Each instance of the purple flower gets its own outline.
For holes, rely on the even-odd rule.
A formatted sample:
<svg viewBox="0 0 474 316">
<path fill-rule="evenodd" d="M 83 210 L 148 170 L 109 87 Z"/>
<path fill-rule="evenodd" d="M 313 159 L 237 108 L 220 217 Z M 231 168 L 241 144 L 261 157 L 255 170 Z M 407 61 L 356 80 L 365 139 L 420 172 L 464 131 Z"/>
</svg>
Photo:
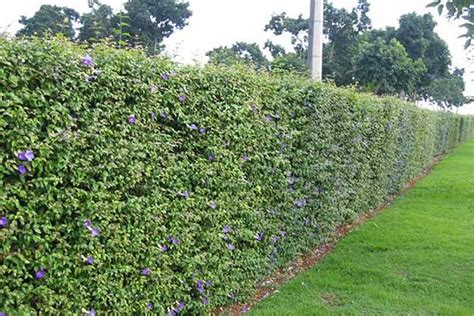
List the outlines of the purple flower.
<svg viewBox="0 0 474 316">
<path fill-rule="evenodd" d="M 224 226 L 222 231 L 224 232 L 222 233 L 226 233 L 226 234 L 231 232 L 231 229 L 229 225 L 226 225 Z"/>
<path fill-rule="evenodd" d="M 185 199 L 189 199 L 190 197 L 190 193 L 187 191 L 183 191 L 185 192 L 179 192 L 178 195 L 185 198 Z"/>
<path fill-rule="evenodd" d="M 100 235 L 100 228 L 96 227 L 95 227 L 91 229 L 91 235 L 94 237 L 96 237 Z"/>
<path fill-rule="evenodd" d="M 245 306 L 241 308 L 241 312 L 244 313 L 248 312 L 249 310 L 250 309 L 246 306 Z"/>
<path fill-rule="evenodd" d="M 88 229 L 91 229 L 92 225 L 92 224 L 91 220 L 87 219 L 84 221 L 84 227 Z"/>
<path fill-rule="evenodd" d="M 134 115 L 130 115 L 129 117 L 128 115 L 127 122 L 132 125 L 136 124 L 137 119 L 136 118 Z"/>
<path fill-rule="evenodd" d="M 167 118 L 167 114 L 163 112 L 161 112 L 160 115 L 161 118 L 166 119 Z"/>
<path fill-rule="evenodd" d="M 179 312 L 184 309 L 186 305 L 185 303 L 181 301 L 176 308 L 177 311 Z"/>
<path fill-rule="evenodd" d="M 300 208 L 304 206 L 306 202 L 304 199 L 300 199 L 295 201 L 295 206 L 298 208 Z"/>
<path fill-rule="evenodd" d="M 155 112 L 150 112 L 150 115 L 152 119 L 156 119 L 157 116 Z"/>
<path fill-rule="evenodd" d="M 17 168 L 18 172 L 22 175 L 26 174 L 28 171 L 25 165 L 19 165 Z"/>
<path fill-rule="evenodd" d="M 26 161 L 27 160 L 25 152 L 20 152 L 17 154 L 17 158 L 22 161 Z"/>
<path fill-rule="evenodd" d="M 93 65 L 93 61 L 91 56 L 87 54 L 88 55 L 83 56 L 82 59 L 82 65 L 83 65 L 87 67 L 92 67 Z"/>
<path fill-rule="evenodd" d="M 47 272 L 45 269 L 42 269 L 38 270 L 35 274 L 35 278 L 38 279 L 43 279 L 45 276 Z"/>
<path fill-rule="evenodd" d="M 201 134 L 205 134 L 207 132 L 206 128 L 200 128 L 199 131 Z"/>
<path fill-rule="evenodd" d="M 204 305 L 208 305 L 209 304 L 209 300 L 208 297 L 202 297 L 202 302 Z"/>
<path fill-rule="evenodd" d="M 150 87 L 151 94 L 152 93 L 154 94 L 158 92 L 158 87 L 155 85 L 153 83 Z"/>
<path fill-rule="evenodd" d="M 169 310 L 168 315 L 169 316 L 175 316 L 179 313 L 184 309 L 186 305 L 185 303 L 181 301 L 176 308 Z"/>
<path fill-rule="evenodd" d="M 280 234 L 283 238 L 284 237 L 286 236 L 286 232 L 284 230 L 280 230 Z"/>
<path fill-rule="evenodd" d="M 159 245 L 159 247 L 160 251 L 161 251 L 165 252 L 169 250 L 169 247 L 166 245 Z"/>
<path fill-rule="evenodd" d="M 214 154 L 209 154 L 208 157 L 209 162 L 210 161 L 214 161 L 215 159 L 215 158 Z"/>
<path fill-rule="evenodd" d="M 150 310 L 152 310 L 154 308 L 154 304 L 151 302 L 150 301 L 147 305 L 147 309 Z"/>
<path fill-rule="evenodd" d="M 85 263 L 89 265 L 92 265 L 94 263 L 94 259 L 93 257 L 89 255 L 85 260 Z"/>
<path fill-rule="evenodd" d="M 198 130 L 198 126 L 194 123 L 193 122 L 190 126 L 190 129 L 193 130 Z"/>
<path fill-rule="evenodd" d="M 96 316 L 96 311 L 93 309 L 92 308 L 89 312 L 89 316 Z"/>
<path fill-rule="evenodd" d="M 17 154 L 17 158 L 20 160 L 25 161 L 32 161 L 35 157 L 33 151 L 29 150 L 25 150 L 27 151 L 20 152 Z"/>
<path fill-rule="evenodd" d="M 7 226 L 8 224 L 8 220 L 6 216 L 4 216 L 0 218 L 0 227 L 3 228 Z"/>
<path fill-rule="evenodd" d="M 199 293 L 202 294 L 204 291 L 204 282 L 201 280 L 199 280 L 196 282 L 196 286 Z"/>
<path fill-rule="evenodd" d="M 143 274 L 141 275 L 148 276 L 152 273 L 151 272 L 149 268 L 145 268 L 143 269 L 142 269 L 141 273 Z"/>
<path fill-rule="evenodd" d="M 247 161 L 249 160 L 249 155 L 248 154 L 244 154 L 242 158 L 242 160 Z"/>
<path fill-rule="evenodd" d="M 161 75 L 161 76 L 163 80 L 168 80 L 169 78 L 168 74 L 164 73 Z"/>
<path fill-rule="evenodd" d="M 276 243 L 278 241 L 278 237 L 274 235 L 272 235 L 271 240 L 272 243 Z"/>
<path fill-rule="evenodd" d="M 173 244 L 176 245 L 180 244 L 179 243 L 179 240 L 175 237 L 170 235 L 168 238 L 168 241 Z"/>
<path fill-rule="evenodd" d="M 234 250 L 235 249 L 235 245 L 231 243 L 229 243 L 228 242 L 227 247 L 229 250 Z"/>
<path fill-rule="evenodd" d="M 180 95 L 178 98 L 181 103 L 184 103 L 186 100 L 186 96 L 184 95 Z"/>
<path fill-rule="evenodd" d="M 264 234 L 262 233 L 257 233 L 255 237 L 256 240 L 260 242 L 261 241 L 263 240 L 264 236 Z"/>
<path fill-rule="evenodd" d="M 250 109 L 252 112 L 256 112 L 257 111 L 257 107 L 255 105 L 251 105 Z"/>
<path fill-rule="evenodd" d="M 265 121 L 267 122 L 271 122 L 273 119 L 271 115 L 266 115 L 264 118 Z"/>
<path fill-rule="evenodd" d="M 216 201 L 215 203 L 214 201 L 209 204 L 209 205 L 211 209 L 215 210 L 217 207 Z"/>
</svg>

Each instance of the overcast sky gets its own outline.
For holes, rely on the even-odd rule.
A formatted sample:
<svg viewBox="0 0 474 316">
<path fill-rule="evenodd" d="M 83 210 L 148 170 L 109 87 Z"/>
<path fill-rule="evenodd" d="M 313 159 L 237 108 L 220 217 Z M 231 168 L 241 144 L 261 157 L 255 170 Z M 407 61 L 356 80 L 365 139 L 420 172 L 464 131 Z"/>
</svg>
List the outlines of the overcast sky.
<svg viewBox="0 0 474 316">
<path fill-rule="evenodd" d="M 165 41 L 167 52 L 180 62 L 190 63 L 195 61 L 202 63 L 206 61 L 205 52 L 222 45 L 230 45 L 237 41 L 255 42 L 261 45 L 268 39 L 275 39 L 283 45 L 288 42 L 263 31 L 264 27 L 272 15 L 285 11 L 291 16 L 302 14 L 308 17 L 309 5 L 310 0 L 188 0 L 193 14 L 189 21 L 189 25 L 182 30 L 178 31 Z M 430 0 L 389 1 L 385 0 L 368 0 L 371 5 L 369 15 L 372 20 L 374 28 L 383 28 L 387 26 L 397 26 L 399 17 L 403 14 L 415 11 L 420 14 L 431 12 L 438 23 L 435 31 L 448 43 L 453 59 L 453 66 L 461 67 L 466 69 L 466 95 L 474 96 L 474 64 L 468 61 L 468 57 L 474 58 L 473 53 L 470 57 L 463 48 L 464 40 L 457 37 L 464 31 L 459 26 L 458 22 L 449 21 L 443 17 L 439 17 L 432 9 L 427 9 L 426 5 Z M 71 7 L 81 13 L 87 11 L 87 0 L 3 0 L 0 11 L 0 31 L 16 32 L 20 26 L 17 21 L 21 15 L 32 16 L 42 4 L 51 4 Z M 356 5 L 357 0 L 332 0 L 336 6 L 350 9 Z M 121 8 L 124 0 L 102 0 L 101 2 L 110 5 L 117 10 Z M 474 114 L 474 104 L 463 107 L 462 112 Z"/>
</svg>

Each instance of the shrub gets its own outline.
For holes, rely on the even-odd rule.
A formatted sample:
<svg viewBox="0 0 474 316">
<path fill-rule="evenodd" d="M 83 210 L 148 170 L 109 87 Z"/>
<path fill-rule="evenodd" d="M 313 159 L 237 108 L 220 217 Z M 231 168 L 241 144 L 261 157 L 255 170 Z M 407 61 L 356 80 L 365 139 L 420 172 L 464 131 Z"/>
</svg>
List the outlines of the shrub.
<svg viewBox="0 0 474 316">
<path fill-rule="evenodd" d="M 101 45 L 87 51 L 65 41 L 37 39 L 9 41 L 2 39 L 0 43 L 0 181 L 0 242 L 0 301 L 6 312 L 32 314 L 78 313 L 82 311 L 113 312 L 132 314 L 147 312 L 199 314 L 246 297 L 258 281 L 299 254 L 322 242 L 336 226 L 381 203 L 390 194 L 397 192 L 433 158 L 473 135 L 474 120 L 470 117 L 431 112 L 393 98 L 378 98 L 290 76 L 273 76 L 244 69 L 182 67 L 165 60 L 147 57 L 140 51 L 115 50 Z"/>
</svg>

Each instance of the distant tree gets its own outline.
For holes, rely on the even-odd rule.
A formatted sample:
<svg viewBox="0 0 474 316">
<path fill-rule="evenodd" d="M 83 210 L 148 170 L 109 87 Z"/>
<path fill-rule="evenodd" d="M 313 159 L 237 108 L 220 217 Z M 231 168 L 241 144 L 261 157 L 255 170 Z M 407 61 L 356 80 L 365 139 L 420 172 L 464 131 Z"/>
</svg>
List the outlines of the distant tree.
<svg viewBox="0 0 474 316">
<path fill-rule="evenodd" d="M 302 58 L 306 58 L 308 35 L 308 19 L 304 19 L 301 14 L 296 18 L 291 18 L 287 16 L 286 12 L 280 13 L 282 14 L 272 16 L 269 22 L 265 27 L 264 31 L 272 31 L 276 35 L 280 35 L 285 34 L 290 35 L 290 40 L 296 54 Z M 271 47 L 274 45 L 271 41 L 267 41 L 267 45 Z"/>
<path fill-rule="evenodd" d="M 267 68 L 269 63 L 258 45 L 254 43 L 237 42 L 230 47 L 221 47 L 214 49 L 210 51 L 206 54 L 209 58 L 209 62 L 213 64 L 223 64 L 228 66 L 238 64 L 244 64 L 253 65 L 257 68 Z"/>
<path fill-rule="evenodd" d="M 289 72 L 303 74 L 307 74 L 308 70 L 306 60 L 302 59 L 300 56 L 293 52 L 290 52 L 283 55 L 275 57 L 271 62 L 270 69 L 274 72 Z"/>
<path fill-rule="evenodd" d="M 357 7 L 350 11 L 334 7 L 331 2 L 325 0 L 324 13 L 324 34 L 328 40 L 323 49 L 324 58 L 323 69 L 323 77 L 326 79 L 333 79 L 337 85 L 353 84 L 353 78 L 351 74 L 353 69 L 353 57 L 358 49 L 359 35 L 367 30 L 371 29 L 371 21 L 367 14 L 368 14 L 370 6 L 367 0 L 359 0 Z M 287 58 L 293 64 L 303 65 L 304 62 L 296 62 L 295 58 L 299 58 L 303 61 L 307 60 L 308 20 L 303 18 L 301 15 L 296 18 L 290 18 L 284 13 L 272 16 L 271 20 L 265 27 L 265 31 L 271 31 L 276 35 L 289 34 L 294 51 L 285 53 L 293 54 Z M 265 46 L 275 56 L 275 45 L 269 41 Z M 278 56 L 283 57 L 279 49 Z"/>
<path fill-rule="evenodd" d="M 468 101 L 463 94 L 465 88 L 465 84 L 463 79 L 464 69 L 460 69 L 456 68 L 453 73 L 448 75 L 444 77 L 435 79 L 428 88 L 429 100 L 435 103 L 442 108 L 450 108 L 463 106 Z"/>
<path fill-rule="evenodd" d="M 162 0 L 158 1 L 150 0 L 128 0 L 125 4 L 125 13 L 129 19 L 128 26 L 124 31 L 131 35 L 131 44 L 134 45 L 140 44 L 147 47 L 151 54 L 158 53 L 162 48 L 162 44 L 163 40 L 171 35 L 176 29 L 181 29 L 187 25 L 187 20 L 191 17 L 192 13 L 189 9 L 189 3 L 185 2 L 179 2 L 175 0 Z"/>
<path fill-rule="evenodd" d="M 370 9 L 370 5 L 368 1 L 366 0 L 360 0 L 358 1 L 357 10 L 354 11 L 358 14 L 358 21 L 357 28 L 359 32 L 364 32 L 369 30 L 372 29 L 372 22 L 370 18 L 368 17 L 368 13 Z"/>
<path fill-rule="evenodd" d="M 450 19 L 463 19 L 464 23 L 460 25 L 466 29 L 466 33 L 460 36 L 466 38 L 465 48 L 470 48 L 474 39 L 474 4 L 472 0 L 437 0 L 427 5 L 427 7 L 437 7 L 439 15 L 443 15 L 443 12 L 447 12 L 447 17 Z"/>
<path fill-rule="evenodd" d="M 376 94 L 406 95 L 413 98 L 420 80 L 426 71 L 426 67 L 421 60 L 413 61 L 409 56 L 402 44 L 397 39 L 392 39 L 388 42 L 379 37 L 373 42 L 365 42 L 361 45 L 361 49 L 354 58 L 355 69 L 354 76 L 364 90 L 372 92 Z"/>
<path fill-rule="evenodd" d="M 449 67 L 451 63 L 451 56 L 447 44 L 434 31 L 436 24 L 431 14 L 419 15 L 415 13 L 411 13 L 400 16 L 400 25 L 393 35 L 404 46 L 407 51 L 409 56 L 414 60 L 422 59 L 427 68 L 427 71 L 422 83 L 423 86 L 428 86 L 434 79 L 446 76 L 449 72 Z"/>
<path fill-rule="evenodd" d="M 79 40 L 84 41 L 97 41 L 106 38 L 114 36 L 114 30 L 117 18 L 114 14 L 112 9 L 110 6 L 102 4 L 97 0 L 89 1 L 89 6 L 92 12 L 84 13 L 80 18 L 82 25 L 80 29 L 79 36 Z"/>
<path fill-rule="evenodd" d="M 75 36 L 75 31 L 72 23 L 79 20 L 79 13 L 73 9 L 66 7 L 61 7 L 53 5 L 42 5 L 38 11 L 30 18 L 23 16 L 20 17 L 19 23 L 23 24 L 23 28 L 17 32 L 17 36 L 22 36 L 26 35 L 29 36 L 34 35 L 43 36 L 48 33 L 53 35 L 58 34 L 62 34 L 72 40 Z"/>
</svg>

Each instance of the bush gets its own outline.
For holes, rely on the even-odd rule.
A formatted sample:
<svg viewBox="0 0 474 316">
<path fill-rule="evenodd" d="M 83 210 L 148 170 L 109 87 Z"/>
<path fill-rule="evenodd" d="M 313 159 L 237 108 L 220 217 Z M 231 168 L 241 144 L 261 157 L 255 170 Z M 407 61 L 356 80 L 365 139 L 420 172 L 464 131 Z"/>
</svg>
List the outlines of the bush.
<svg viewBox="0 0 474 316">
<path fill-rule="evenodd" d="M 0 242 L 0 301 L 6 312 L 32 314 L 78 313 L 92 310 L 125 314 L 181 312 L 187 314 L 200 314 L 248 296 L 258 281 L 299 254 L 322 242 L 335 227 L 376 206 L 400 189 L 435 157 L 473 135 L 474 120 L 470 117 L 431 112 L 393 98 L 377 98 L 323 84 L 315 84 L 296 77 L 272 76 L 243 69 L 179 67 L 163 59 L 149 58 L 139 51 L 116 50 L 100 45 L 89 51 L 60 40 L 2 40 L 0 44 L 0 181 Z"/>
</svg>

